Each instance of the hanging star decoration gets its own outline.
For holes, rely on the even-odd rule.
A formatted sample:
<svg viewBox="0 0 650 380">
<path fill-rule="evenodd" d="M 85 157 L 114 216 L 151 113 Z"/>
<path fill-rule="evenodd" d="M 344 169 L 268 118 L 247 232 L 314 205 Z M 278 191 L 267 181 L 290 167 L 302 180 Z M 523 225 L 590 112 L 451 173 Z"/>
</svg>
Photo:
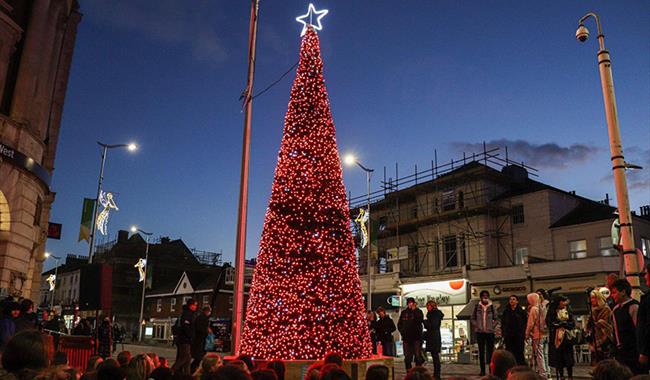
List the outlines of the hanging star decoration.
<svg viewBox="0 0 650 380">
<path fill-rule="evenodd" d="M 303 26 L 301 33 L 301 38 L 305 34 L 309 26 L 311 26 L 318 31 L 322 30 L 321 20 L 324 16 L 328 14 L 329 10 L 325 9 L 317 11 L 311 2 L 308 7 L 308 11 L 307 13 L 296 18 L 296 21 L 302 24 Z M 317 25 L 312 24 L 312 19 L 315 14 L 316 16 L 316 21 Z"/>
<path fill-rule="evenodd" d="M 98 229 L 102 235 L 107 235 L 107 226 L 111 208 L 119 212 L 119 210 L 113 198 L 113 194 L 109 192 L 105 192 L 100 190 L 99 202 L 104 208 L 101 212 L 97 217 L 96 224 Z"/>
<path fill-rule="evenodd" d="M 48 276 L 46 280 L 48 282 L 49 286 L 49 291 L 53 291 L 55 289 L 56 279 L 56 275 L 52 274 Z"/>
<path fill-rule="evenodd" d="M 133 266 L 138 269 L 139 275 L 139 281 L 137 282 L 141 282 L 145 280 L 146 272 L 146 259 L 140 258 L 136 264 Z"/>
<path fill-rule="evenodd" d="M 367 221 L 368 223 L 369 215 L 364 208 L 363 210 L 363 208 L 359 210 L 359 214 L 355 220 L 355 221 L 359 226 L 361 230 L 361 245 L 360 243 L 361 248 L 365 248 L 367 244 L 368 240 L 368 230 L 366 226 Z"/>
</svg>

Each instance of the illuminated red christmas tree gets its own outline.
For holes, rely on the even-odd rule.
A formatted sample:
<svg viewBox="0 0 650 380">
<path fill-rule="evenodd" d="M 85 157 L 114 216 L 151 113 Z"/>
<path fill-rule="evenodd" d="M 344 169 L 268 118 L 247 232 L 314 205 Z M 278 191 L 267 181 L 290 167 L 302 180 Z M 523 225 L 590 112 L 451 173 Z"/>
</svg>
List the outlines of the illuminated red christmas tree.
<svg viewBox="0 0 650 380">
<path fill-rule="evenodd" d="M 299 65 L 291 93 L 276 170 L 247 308 L 242 340 L 241 353 L 264 359 L 322 359 L 327 352 L 337 351 L 347 359 L 371 357 L 371 346 L 355 256 L 355 250 L 350 228 L 349 212 L 328 97 L 324 82 L 318 34 L 310 27 L 302 40 Z"/>
</svg>

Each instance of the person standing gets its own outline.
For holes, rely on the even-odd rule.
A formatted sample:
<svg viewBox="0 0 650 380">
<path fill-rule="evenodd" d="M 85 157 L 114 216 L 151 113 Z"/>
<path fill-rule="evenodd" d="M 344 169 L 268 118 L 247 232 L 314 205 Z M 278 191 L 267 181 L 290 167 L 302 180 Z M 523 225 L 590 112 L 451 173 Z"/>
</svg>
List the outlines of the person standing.
<svg viewBox="0 0 650 380">
<path fill-rule="evenodd" d="M 548 356 L 549 347 L 548 342 L 549 342 L 547 320 L 546 322 L 550 300 L 548 292 L 543 288 L 535 290 L 539 297 L 539 311 L 542 316 L 541 320 L 543 333 L 541 341 L 542 341 L 542 347 L 544 370 L 545 373 L 550 375 L 551 371 L 550 370 Z"/>
<path fill-rule="evenodd" d="M 558 379 L 564 380 L 564 368 L 566 368 L 569 380 L 573 378 L 573 367 L 575 363 L 573 346 L 574 342 L 573 332 L 572 331 L 575 327 L 575 323 L 573 315 L 568 306 L 568 299 L 564 296 L 560 295 L 554 303 L 550 305 L 547 317 L 547 324 L 549 328 L 549 364 L 556 369 L 556 374 Z"/>
<path fill-rule="evenodd" d="M 441 323 L 445 315 L 438 309 L 438 304 L 434 301 L 428 301 L 426 305 L 427 311 L 426 320 L 423 322 L 426 329 L 425 335 L 426 349 L 430 354 L 431 352 L 434 370 L 434 379 L 439 380 L 441 379 L 441 364 L 440 360 L 441 344 L 441 335 L 440 331 Z"/>
<path fill-rule="evenodd" d="M 519 305 L 518 297 L 512 294 L 509 298 L 509 304 L 504 311 L 501 318 L 502 335 L 504 339 L 506 350 L 510 351 L 514 356 L 518 365 L 525 365 L 526 363 L 524 355 L 525 337 L 527 322 L 527 314 Z"/>
<path fill-rule="evenodd" d="M 393 333 L 397 329 L 393 321 L 386 313 L 384 308 L 380 307 L 377 309 L 378 319 L 375 325 L 375 331 L 377 336 L 378 342 L 382 347 L 382 354 L 385 356 L 395 356 Z"/>
<path fill-rule="evenodd" d="M 605 287 L 610 291 L 610 295 L 608 296 L 606 301 L 611 310 L 613 310 L 616 305 L 616 302 L 611 294 L 614 282 L 616 282 L 619 278 L 619 276 L 615 273 L 609 273 L 606 277 L 606 285 Z"/>
<path fill-rule="evenodd" d="M 637 318 L 639 306 L 639 302 L 631 297 L 631 284 L 625 279 L 619 279 L 612 284 L 611 290 L 612 298 L 617 302 L 612 312 L 614 325 L 614 335 L 616 347 L 615 359 L 621 363 L 629 367 L 634 374 L 641 374 L 641 369 L 638 360 L 640 355 L 638 351 L 636 335 Z"/>
<path fill-rule="evenodd" d="M 104 317 L 101 324 L 97 330 L 98 350 L 98 355 L 105 359 L 111 356 L 112 342 L 112 329 L 109 317 Z"/>
<path fill-rule="evenodd" d="M 647 371 L 650 365 L 649 361 L 650 357 L 650 292 L 642 295 L 637 317 L 637 337 L 639 357 L 639 362 L 642 368 Z M 647 286 L 650 287 L 650 262 L 646 265 L 644 278 Z"/>
<path fill-rule="evenodd" d="M 191 347 L 195 334 L 195 319 L 194 314 L 197 309 L 197 302 L 193 299 L 189 299 L 183 307 L 183 310 L 173 330 L 177 347 L 177 351 L 176 360 L 173 366 L 173 371 L 188 375 L 191 375 L 190 368 L 192 358 L 191 351 Z"/>
<path fill-rule="evenodd" d="M 376 330 L 376 326 L 377 316 L 375 312 L 370 310 L 366 313 L 366 317 L 371 340 L 373 354 L 377 354 L 377 348 L 378 340 Z"/>
<path fill-rule="evenodd" d="M 422 339 L 423 323 L 424 317 L 422 312 L 419 308 L 414 298 L 410 297 L 407 300 L 407 308 L 401 312 L 397 327 L 402 337 L 405 359 L 405 366 L 407 370 L 411 368 L 413 359 L 417 367 L 423 365 L 422 344 Z"/>
<path fill-rule="evenodd" d="M 494 350 L 495 330 L 497 319 L 497 313 L 489 297 L 489 293 L 486 289 L 480 292 L 480 301 L 474 309 L 471 318 L 471 322 L 476 334 L 479 348 L 480 376 L 484 376 L 486 363 L 490 362 Z"/>
<path fill-rule="evenodd" d="M 194 325 L 194 337 L 191 344 L 191 352 L 193 360 L 191 367 L 191 373 L 194 373 L 200 365 L 204 355 L 205 355 L 205 342 L 208 334 L 209 324 L 209 319 L 212 311 L 210 306 L 205 305 L 202 309 L 202 312 L 196 317 Z"/>
<path fill-rule="evenodd" d="M 545 338 L 545 332 L 546 320 L 545 310 L 541 306 L 540 297 L 538 293 L 529 293 L 527 297 L 529 311 L 527 320 L 525 338 L 531 339 L 531 343 L 533 359 L 533 367 L 538 375 L 545 379 L 547 378 L 549 372 L 545 360 L 545 355 L 543 341 Z"/>
<path fill-rule="evenodd" d="M 606 302 L 606 296 L 597 288 L 590 292 L 591 313 L 587 327 L 587 331 L 590 337 L 590 350 L 592 354 L 592 365 L 594 366 L 601 361 L 610 358 L 613 346 L 613 327 L 612 312 Z"/>
<path fill-rule="evenodd" d="M 20 303 L 20 316 L 15 320 L 16 326 L 16 333 L 24 330 L 29 330 L 38 329 L 38 319 L 37 315 L 34 311 L 34 303 L 29 299 L 23 299 Z"/>
<path fill-rule="evenodd" d="M 1 353 L 8 343 L 15 334 L 16 332 L 16 321 L 20 314 L 20 306 L 17 302 L 13 301 L 6 301 L 4 304 L 3 316 L 0 322 L 0 351 Z"/>
</svg>

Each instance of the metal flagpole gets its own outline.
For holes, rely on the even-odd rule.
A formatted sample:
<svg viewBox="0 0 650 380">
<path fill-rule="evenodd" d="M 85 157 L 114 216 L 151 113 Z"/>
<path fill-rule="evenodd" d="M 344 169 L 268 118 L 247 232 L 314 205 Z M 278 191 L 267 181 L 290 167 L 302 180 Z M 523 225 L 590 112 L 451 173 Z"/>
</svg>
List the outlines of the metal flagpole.
<svg viewBox="0 0 650 380">
<path fill-rule="evenodd" d="M 251 0 L 248 59 L 248 76 L 247 85 L 244 94 L 245 113 L 240 184 L 236 246 L 234 292 L 233 296 L 232 343 L 231 351 L 234 356 L 239 354 L 243 318 L 245 258 L 248 197 L 248 183 L 250 152 L 250 140 L 252 113 L 253 83 L 254 77 L 259 0 Z"/>
</svg>

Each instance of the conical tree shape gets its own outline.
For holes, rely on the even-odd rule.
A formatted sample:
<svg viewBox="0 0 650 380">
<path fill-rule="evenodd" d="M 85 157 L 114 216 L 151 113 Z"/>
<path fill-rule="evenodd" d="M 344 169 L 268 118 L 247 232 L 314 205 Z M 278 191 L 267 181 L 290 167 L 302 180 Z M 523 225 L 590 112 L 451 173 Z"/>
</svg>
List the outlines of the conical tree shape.
<svg viewBox="0 0 650 380">
<path fill-rule="evenodd" d="M 350 227 L 349 212 L 329 102 L 323 78 L 323 65 L 317 33 L 310 28 L 302 39 L 300 61 L 285 119 L 284 131 L 269 204 L 267 211 L 248 303 L 241 347 L 241 353 L 264 359 L 321 359 L 327 352 L 338 352 L 346 358 L 366 358 L 371 356 L 371 347 Z"/>
</svg>

